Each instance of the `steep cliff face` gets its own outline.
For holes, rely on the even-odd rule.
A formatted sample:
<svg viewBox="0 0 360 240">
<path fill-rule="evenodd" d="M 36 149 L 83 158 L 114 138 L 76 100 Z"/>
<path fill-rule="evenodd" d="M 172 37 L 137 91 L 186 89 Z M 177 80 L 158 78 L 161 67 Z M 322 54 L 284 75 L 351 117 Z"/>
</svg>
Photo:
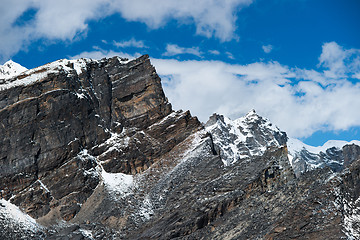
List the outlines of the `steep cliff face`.
<svg viewBox="0 0 360 240">
<path fill-rule="evenodd" d="M 147 55 L 132 61 L 128 61 L 116 57 L 99 61 L 85 60 L 60 60 L 23 73 L 16 77 L 8 79 L 0 85 L 4 89 L 0 93 L 0 143 L 0 175 L 2 179 L 0 183 L 1 195 L 22 208 L 33 217 L 37 218 L 45 216 L 52 210 L 56 209 L 56 214 L 66 221 L 72 219 L 80 209 L 81 205 L 91 194 L 101 179 L 96 169 L 101 161 L 103 169 L 110 172 L 137 173 L 149 167 L 154 161 L 188 136 L 192 131 L 201 125 L 197 120 L 186 113 L 172 121 L 170 117 L 166 124 L 147 128 L 170 114 L 172 110 L 162 90 L 160 80 Z M 83 155 L 85 149 L 90 155 L 99 156 L 99 161 Z M 126 139 L 126 144 L 121 144 L 120 139 Z M 172 124 L 170 131 L 162 132 Z"/>
<path fill-rule="evenodd" d="M 294 148 L 285 133 L 281 131 L 268 120 L 251 111 L 243 117 L 233 121 L 215 113 L 204 126 L 187 111 L 173 111 L 164 94 L 159 77 L 146 55 L 131 61 L 116 57 L 97 61 L 88 59 L 70 60 L 60 60 L 37 68 L 5 77 L 0 81 L 0 215 L 0 239 L 177 239 L 339 239 L 359 236 L 359 174 L 360 148 L 356 143 L 312 153 L 309 148 Z"/>
</svg>

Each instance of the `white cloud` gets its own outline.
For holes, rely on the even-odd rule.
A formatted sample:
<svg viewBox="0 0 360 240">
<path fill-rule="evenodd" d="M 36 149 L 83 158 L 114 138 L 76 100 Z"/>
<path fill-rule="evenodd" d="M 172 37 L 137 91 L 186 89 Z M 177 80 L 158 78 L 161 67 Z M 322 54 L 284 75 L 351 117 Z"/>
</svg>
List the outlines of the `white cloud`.
<svg viewBox="0 0 360 240">
<path fill-rule="evenodd" d="M 269 44 L 270 45 L 263 45 L 262 48 L 265 53 L 270 53 L 272 51 L 273 47 L 273 46 Z"/>
<path fill-rule="evenodd" d="M 220 55 L 220 52 L 217 50 L 209 50 L 208 52 L 211 54 L 216 55 Z"/>
<path fill-rule="evenodd" d="M 245 65 L 235 65 L 217 61 L 182 61 L 154 59 L 153 62 L 158 72 L 163 78 L 165 92 L 175 108 L 189 109 L 204 122 L 214 111 L 235 118 L 241 116 L 254 107 L 263 116 L 268 117 L 291 136 L 296 137 L 307 137 L 319 130 L 345 130 L 353 126 L 360 126 L 360 90 L 360 83 L 351 82 L 351 77 L 360 70 L 358 63 L 360 53 L 357 49 L 345 50 L 340 48 L 346 55 L 351 53 L 352 58 L 343 61 L 343 67 L 347 77 L 333 79 L 328 73 L 335 66 L 329 63 L 323 71 L 291 68 L 276 62 L 261 62 Z M 326 43 L 324 45 L 325 50 L 319 60 L 323 65 L 326 60 L 330 63 L 332 59 L 336 59 L 344 53 L 340 53 L 327 55 Z"/>
<path fill-rule="evenodd" d="M 236 38 L 234 33 L 236 26 L 235 24 L 237 12 L 242 8 L 251 4 L 253 0 L 199 0 L 195 2 L 192 0 L 185 0 L 181 1 L 175 0 L 139 0 L 135 1 L 121 0 L 94 0 L 90 1 L 86 0 L 64 0 L 60 1 L 54 0 L 3 0 L 1 5 L 0 14 L 0 61 L 6 60 L 21 49 L 25 49 L 28 44 L 35 40 L 42 39 L 69 41 L 80 38 L 85 37 L 88 30 L 88 22 L 92 20 L 98 20 L 104 18 L 113 14 L 118 13 L 124 18 L 129 21 L 139 21 L 144 23 L 151 29 L 162 27 L 169 21 L 174 19 L 181 24 L 195 24 L 196 28 L 196 34 L 202 35 L 208 37 L 215 37 L 223 41 L 227 41 Z M 34 9 L 35 13 L 34 17 L 21 26 L 15 24 L 20 17 L 30 9 Z"/>
<path fill-rule="evenodd" d="M 198 47 L 187 48 L 181 47 L 175 44 L 167 44 L 166 48 L 166 52 L 162 54 L 165 56 L 173 56 L 183 54 L 189 54 L 194 55 L 200 57 L 202 53 L 200 51 Z"/>
<path fill-rule="evenodd" d="M 352 82 L 351 76 L 359 73 L 360 67 L 357 62 L 360 56 L 360 52 L 356 49 L 347 50 L 339 47 L 346 54 L 351 54 L 351 58 L 347 58 L 343 61 L 346 77 L 336 78 L 329 77 L 328 70 L 335 67 L 330 63 L 322 70 L 292 68 L 277 62 L 258 62 L 246 65 L 229 64 L 219 61 L 181 61 L 170 59 L 151 59 L 162 79 L 163 86 L 166 94 L 175 109 L 190 109 L 193 115 L 198 116 L 201 121 L 206 121 L 211 114 L 215 112 L 226 115 L 234 119 L 245 114 L 251 109 L 256 109 L 259 114 L 269 118 L 275 124 L 291 136 L 299 138 L 309 136 L 316 131 L 323 130 L 345 130 L 351 127 L 360 125 L 360 83 Z M 105 51 L 101 52 L 96 51 L 92 53 L 84 53 L 79 56 L 92 56 L 92 58 L 99 58 L 116 55 L 124 56 L 123 53 Z M 327 55 L 326 44 L 324 44 L 325 49 L 320 58 L 321 65 L 343 55 L 341 53 Z"/>
<path fill-rule="evenodd" d="M 130 47 L 141 48 L 149 48 L 145 45 L 144 41 L 139 40 L 139 41 L 134 38 L 131 38 L 131 39 L 127 41 L 123 41 L 119 42 L 114 41 L 114 45 L 117 47 L 124 48 Z"/>
<path fill-rule="evenodd" d="M 142 55 L 140 53 L 130 54 L 122 52 L 110 50 L 105 50 L 98 47 L 97 48 L 96 46 L 95 51 L 86 51 L 74 56 L 69 56 L 70 59 L 89 58 L 97 60 L 99 60 L 106 57 L 106 58 L 110 58 L 116 56 L 118 56 L 124 58 L 133 59 L 138 57 Z"/>
<path fill-rule="evenodd" d="M 232 53 L 228 52 L 225 52 L 225 53 L 229 59 L 230 59 L 234 60 L 235 58 Z"/>
<path fill-rule="evenodd" d="M 236 17 L 236 13 L 239 9 L 247 6 L 251 4 L 253 0 L 196 0 L 184 0 L 180 1 L 176 0 L 168 0 L 164 1 L 154 0 L 142 0 L 132 1 L 125 0 L 121 1 L 114 1 L 112 7 L 121 13 L 124 18 L 131 21 L 140 21 L 145 23 L 151 28 L 158 28 L 162 26 L 170 19 L 175 19 L 182 23 L 190 21 L 196 24 L 196 34 L 203 35 L 209 37 L 215 36 L 217 38 L 223 41 L 227 41 L 235 38 L 234 34 Z"/>
<path fill-rule="evenodd" d="M 329 69 L 325 71 L 325 75 L 329 78 L 334 79 L 345 78 L 350 72 L 352 75 L 351 77 L 357 78 L 360 73 L 360 49 L 349 49 L 345 50 L 335 42 L 331 42 L 323 44 L 322 48 L 322 52 L 319 58 L 319 65 Z"/>
</svg>

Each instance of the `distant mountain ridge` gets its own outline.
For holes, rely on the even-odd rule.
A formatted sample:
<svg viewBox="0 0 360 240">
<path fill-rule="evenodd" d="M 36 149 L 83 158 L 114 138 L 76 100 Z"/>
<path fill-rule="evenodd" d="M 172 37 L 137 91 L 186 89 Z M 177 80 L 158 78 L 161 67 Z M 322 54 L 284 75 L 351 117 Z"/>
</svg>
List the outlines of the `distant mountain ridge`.
<svg viewBox="0 0 360 240">
<path fill-rule="evenodd" d="M 260 116 L 253 110 L 243 117 L 232 120 L 216 113 L 204 125 L 188 111 L 173 111 L 161 87 L 161 81 L 147 55 L 133 60 L 129 60 L 118 57 L 98 60 L 86 59 L 57 61 L 26 71 L 19 70 L 7 75 L 0 83 L 0 229 L 0 239 L 173 239 L 313 239 L 346 238 L 355 239 L 360 237 L 359 220 L 360 200 L 360 148 L 358 142 L 333 142 L 321 148 L 315 148 L 290 138 L 266 118 Z"/>
</svg>

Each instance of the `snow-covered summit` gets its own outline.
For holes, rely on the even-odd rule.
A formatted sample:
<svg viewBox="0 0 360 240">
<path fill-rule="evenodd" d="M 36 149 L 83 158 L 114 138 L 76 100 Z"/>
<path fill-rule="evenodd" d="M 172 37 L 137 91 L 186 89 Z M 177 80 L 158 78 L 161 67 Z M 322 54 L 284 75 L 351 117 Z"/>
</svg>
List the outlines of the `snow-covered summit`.
<svg viewBox="0 0 360 240">
<path fill-rule="evenodd" d="M 55 61 L 33 69 L 27 70 L 15 75 L 10 76 L 4 79 L 3 82 L 0 82 L 0 89 L 6 89 L 17 86 L 24 85 L 28 85 L 40 80 L 44 78 L 51 73 L 55 73 L 61 71 L 65 71 L 68 75 L 75 74 L 79 74 L 86 69 L 86 65 L 90 62 L 95 60 L 89 59 L 85 59 L 81 58 L 83 59 L 71 60 L 63 59 Z"/>
<path fill-rule="evenodd" d="M 321 152 L 326 152 L 327 149 L 335 147 L 335 148 L 340 149 L 344 146 L 349 144 L 353 144 L 360 145 L 360 141 L 356 140 L 353 140 L 349 142 L 340 140 L 330 140 L 326 142 L 321 146 L 314 147 L 306 144 L 297 139 L 293 138 L 289 138 L 287 144 L 289 153 L 291 154 L 295 154 L 295 153 L 305 149 L 312 153 L 317 154 Z"/>
<path fill-rule="evenodd" d="M 66 59 L 61 59 L 41 66 L 33 69 L 28 70 L 20 65 L 10 60 L 2 66 L 0 66 L 0 90 L 11 88 L 16 86 L 27 85 L 31 84 L 45 78 L 47 76 L 52 73 L 56 73 L 62 71 L 64 71 L 68 76 L 77 74 L 78 75 L 87 70 L 88 64 L 92 62 L 97 63 L 101 62 L 103 60 L 97 60 L 86 58 L 81 58 L 79 59 L 70 60 Z M 124 58 L 117 57 L 118 61 L 122 64 L 125 64 L 132 60 Z"/>
<path fill-rule="evenodd" d="M 23 72 L 27 70 L 28 69 L 15 62 L 11 60 L 8 60 L 4 65 L 0 65 L 0 79 L 6 79 L 11 78 L 18 75 Z"/>
<path fill-rule="evenodd" d="M 241 159 L 248 158 L 252 156 L 260 156 L 265 152 L 268 147 L 279 147 L 286 144 L 287 135 L 274 125 L 267 119 L 260 116 L 253 109 L 243 117 L 233 120 L 230 119 L 221 115 L 215 114 L 211 116 L 205 126 L 207 131 L 211 133 L 213 137 L 213 140 L 220 153 L 220 155 L 225 165 L 227 166 Z"/>
</svg>

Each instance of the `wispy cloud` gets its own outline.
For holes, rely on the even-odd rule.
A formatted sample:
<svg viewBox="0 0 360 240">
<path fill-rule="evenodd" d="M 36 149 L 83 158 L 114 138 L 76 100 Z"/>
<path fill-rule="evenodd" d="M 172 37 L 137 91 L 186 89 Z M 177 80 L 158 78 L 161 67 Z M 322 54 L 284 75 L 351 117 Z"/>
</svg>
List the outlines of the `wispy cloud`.
<svg viewBox="0 0 360 240">
<path fill-rule="evenodd" d="M 225 52 L 225 53 L 229 59 L 230 59 L 234 60 L 235 58 L 231 52 Z"/>
<path fill-rule="evenodd" d="M 236 26 L 236 11 L 242 8 L 249 6 L 254 0 L 228 0 L 224 1 L 210 0 L 201 0 L 194 2 L 193 0 L 171 1 L 162 1 L 160 5 L 158 0 L 146 0 L 130 1 L 124 0 L 114 2 L 112 6 L 115 10 L 120 12 L 125 19 L 132 21 L 138 21 L 146 23 L 151 28 L 158 28 L 162 26 L 170 19 L 175 19 L 181 23 L 191 22 L 195 24 L 196 28 L 196 34 L 208 37 L 215 37 L 223 41 L 227 41 L 236 37 L 234 33 Z"/>
<path fill-rule="evenodd" d="M 167 44 L 166 48 L 166 52 L 162 54 L 164 55 L 162 56 L 172 56 L 184 54 L 189 54 L 194 55 L 200 57 L 202 54 L 199 49 L 198 47 L 193 47 L 189 48 L 181 47 L 175 44 Z"/>
<path fill-rule="evenodd" d="M 220 52 L 217 50 L 209 50 L 208 52 L 211 54 L 216 55 L 220 55 Z"/>
<path fill-rule="evenodd" d="M 74 56 L 69 56 L 70 59 L 89 58 L 97 60 L 104 58 L 110 58 L 116 56 L 122 57 L 124 58 L 133 59 L 142 55 L 139 53 L 130 54 L 119 51 L 107 50 L 102 49 L 98 47 L 92 47 L 96 50 L 94 51 L 86 51 Z"/>
<path fill-rule="evenodd" d="M 273 50 L 273 46 L 269 44 L 270 45 L 263 45 L 262 48 L 265 53 L 269 53 Z"/>
<path fill-rule="evenodd" d="M 134 38 L 131 38 L 130 40 L 118 42 L 116 41 L 114 41 L 114 44 L 116 47 L 123 48 L 133 47 L 138 48 L 149 48 L 145 45 L 144 41 L 140 40 L 139 41 Z"/>
</svg>

